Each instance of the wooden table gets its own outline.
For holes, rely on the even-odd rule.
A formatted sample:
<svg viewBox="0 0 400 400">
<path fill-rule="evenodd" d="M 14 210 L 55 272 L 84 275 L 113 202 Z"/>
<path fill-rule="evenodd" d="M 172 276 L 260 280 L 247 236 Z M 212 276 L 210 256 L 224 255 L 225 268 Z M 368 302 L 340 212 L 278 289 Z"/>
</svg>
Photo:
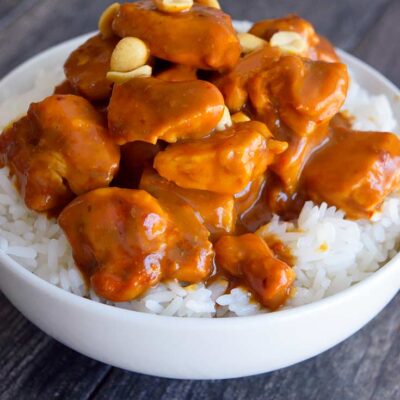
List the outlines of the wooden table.
<svg viewBox="0 0 400 400">
<path fill-rule="evenodd" d="M 0 400 L 42 399 L 214 399 L 267 399 L 271 400 L 328 399 L 348 400 L 353 399 L 400 400 L 400 295 L 374 320 L 350 339 L 319 356 L 290 368 L 254 377 L 224 381 L 181 381 L 156 378 L 127 372 L 89 359 L 63 346 L 40 331 L 29 322 L 0 294 Z M 222 0 L 223 8 L 232 14 L 234 18 L 254 20 L 295 12 L 311 20 L 322 34 L 327 36 L 338 46 L 349 51 L 377 68 L 396 84 L 400 86 L 400 0 Z M 111 0 L 0 0 L 0 77 L 24 60 L 53 45 L 82 33 L 95 29 L 99 13 Z"/>
</svg>

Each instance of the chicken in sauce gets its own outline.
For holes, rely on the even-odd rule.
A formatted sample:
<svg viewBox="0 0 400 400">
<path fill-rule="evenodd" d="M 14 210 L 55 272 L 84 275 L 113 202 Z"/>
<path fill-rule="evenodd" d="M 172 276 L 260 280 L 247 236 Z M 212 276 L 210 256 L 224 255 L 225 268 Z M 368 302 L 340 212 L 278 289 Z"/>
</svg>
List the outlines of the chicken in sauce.
<svg viewBox="0 0 400 400">
<path fill-rule="evenodd" d="M 146 192 L 126 189 L 112 188 L 106 188 L 92 191 L 77 198 L 64 209 L 58 219 L 60 225 L 64 230 L 73 248 L 75 261 L 98 295 L 114 301 L 124 301 L 137 296 L 146 290 L 149 285 L 153 285 L 160 281 L 166 257 L 167 238 L 172 225 L 168 215 L 154 198 Z M 107 220 L 107 224 L 101 223 Z"/>
<path fill-rule="evenodd" d="M 215 244 L 216 258 L 217 264 L 225 271 L 234 277 L 244 278 L 253 289 L 256 295 L 265 306 L 273 310 L 278 308 L 290 296 L 291 288 L 295 278 L 295 274 L 292 268 L 284 262 L 276 258 L 274 254 L 263 239 L 253 233 L 249 233 L 241 236 L 224 236 Z"/>
<path fill-rule="evenodd" d="M 305 49 L 298 55 L 314 60 L 318 60 L 332 62 L 336 62 L 340 61 L 332 45 L 323 37 L 316 33 L 311 23 L 295 15 L 289 15 L 283 18 L 262 20 L 254 24 L 249 32 L 268 41 L 270 41 L 275 34 L 281 32 L 293 32 L 299 34 L 304 40 L 306 44 Z"/>
<path fill-rule="evenodd" d="M 211 243 L 207 240 L 209 233 L 200 223 L 189 206 L 176 205 L 168 199 L 165 203 L 161 203 L 145 191 L 116 188 L 106 188 L 92 191 L 77 198 L 66 207 L 59 216 L 59 223 L 64 230 L 73 248 L 75 261 L 93 288 L 100 296 L 116 302 L 129 300 L 138 296 L 151 286 L 165 278 L 174 278 L 194 283 L 206 278 L 211 273 L 213 252 Z"/>
<path fill-rule="evenodd" d="M 169 198 L 174 198 L 189 205 L 198 215 L 210 233 L 214 238 L 224 233 L 233 233 L 235 230 L 237 213 L 235 207 L 235 201 L 233 196 L 228 194 L 222 194 L 205 190 L 187 189 L 179 186 L 168 180 L 163 178 L 152 168 L 148 168 L 144 170 L 140 183 L 140 188 L 148 192 L 158 199 Z"/>
<path fill-rule="evenodd" d="M 27 115 L 10 126 L 0 137 L 0 165 L 8 165 L 12 174 L 17 178 L 16 184 L 28 207 L 37 211 L 49 211 L 64 207 L 74 196 L 88 192 L 97 188 L 106 187 L 110 184 L 119 167 L 120 153 L 118 146 L 114 144 L 107 133 L 105 122 L 102 117 L 86 99 L 72 95 L 53 95 L 40 102 L 31 104 Z"/>
<path fill-rule="evenodd" d="M 222 116 L 224 108 L 224 101 L 221 94 L 215 86 L 208 82 L 197 80 L 182 82 L 170 82 L 155 78 L 135 78 L 123 84 L 115 86 L 109 105 L 108 115 L 109 133 L 119 145 L 138 140 L 155 144 L 159 139 L 172 143 L 180 139 L 200 138 L 206 136 L 215 128 Z"/>
<path fill-rule="evenodd" d="M 254 121 L 237 124 L 206 139 L 194 141 L 189 141 L 172 145 L 162 152 L 158 153 L 154 161 L 154 166 L 161 176 L 176 183 L 177 185 L 185 188 L 205 190 L 232 195 L 241 191 L 253 180 L 266 171 L 268 165 L 271 164 L 276 154 L 275 148 L 268 148 L 268 139 L 272 136 L 264 124 Z"/>
<path fill-rule="evenodd" d="M 101 35 L 96 35 L 88 40 L 71 54 L 64 66 L 65 74 L 72 88 L 75 92 L 92 101 L 99 101 L 107 99 L 111 96 L 112 86 L 112 82 L 107 80 L 106 75 L 109 69 L 112 53 L 119 39 L 113 37 L 105 40 Z"/>
<path fill-rule="evenodd" d="M 113 22 L 112 29 L 118 37 L 138 37 L 147 43 L 153 56 L 158 58 L 176 63 L 204 69 L 223 70 L 233 67 L 239 59 L 240 53 L 240 44 L 229 16 L 220 10 L 195 4 L 188 10 L 176 13 L 169 13 L 158 10 L 152 0 L 144 0 L 139 2 L 122 4 Z"/>
<path fill-rule="evenodd" d="M 255 110 L 256 118 L 266 122 L 268 126 L 274 132 L 282 125 L 286 126 L 297 136 L 309 136 L 322 124 L 330 120 L 340 109 L 343 104 L 347 93 L 348 77 L 346 65 L 339 63 L 330 63 L 322 61 L 315 61 L 292 55 L 282 57 L 269 68 L 264 70 L 252 78 L 248 84 L 248 92 L 250 101 Z"/>
<path fill-rule="evenodd" d="M 54 95 L 31 105 L 26 115 L 6 128 L 0 138 L 0 167 L 7 166 L 27 207 L 40 212 L 53 211 L 72 248 L 75 262 L 89 285 L 101 297 L 114 302 L 128 301 L 136 298 L 161 282 L 176 280 L 183 284 L 207 283 L 220 276 L 228 279 L 230 288 L 243 287 L 254 295 L 254 299 L 270 310 L 280 309 L 293 294 L 295 258 L 279 239 L 268 235 L 264 225 L 276 214 L 287 220 L 296 219 L 305 201 L 324 202 L 342 209 L 348 218 L 371 218 L 388 195 L 400 187 L 400 140 L 390 132 L 360 132 L 351 130 L 351 123 L 339 112 L 346 98 L 349 78 L 347 70 L 328 41 L 319 35 L 308 21 L 294 15 L 256 22 L 247 35 L 237 35 L 228 15 L 203 1 L 187 6 L 181 2 L 158 0 L 142 0 L 134 3 L 115 4 L 105 11 L 99 22 L 100 33 L 90 39 L 71 54 L 65 64 L 66 81 L 57 87 Z"/>
<path fill-rule="evenodd" d="M 324 201 L 346 211 L 348 217 L 355 218 L 370 218 L 378 208 L 388 194 L 400 186 L 400 142 L 395 134 L 383 132 L 362 132 L 354 131 L 344 128 L 337 128 L 332 134 L 331 140 L 311 157 L 304 170 L 302 180 L 302 185 L 307 197 L 318 203 Z"/>
</svg>

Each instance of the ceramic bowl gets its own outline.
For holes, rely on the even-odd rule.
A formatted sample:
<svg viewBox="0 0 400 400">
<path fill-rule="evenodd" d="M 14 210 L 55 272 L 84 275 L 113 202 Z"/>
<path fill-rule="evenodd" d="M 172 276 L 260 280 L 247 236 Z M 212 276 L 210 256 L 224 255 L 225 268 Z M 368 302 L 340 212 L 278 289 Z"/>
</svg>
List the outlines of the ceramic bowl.
<svg viewBox="0 0 400 400">
<path fill-rule="evenodd" d="M 372 276 L 342 292 L 314 303 L 296 308 L 258 316 L 220 319 L 180 318 L 152 315 L 116 308 L 79 297 L 50 284 L 29 272 L 6 255 L 0 252 L 0 288 L 18 310 L 43 331 L 74 350 L 100 361 L 132 371 L 169 378 L 202 379 L 233 378 L 271 371 L 294 364 L 314 356 L 334 346 L 353 334 L 379 313 L 386 304 L 393 298 L 400 288 L 400 254 L 395 257 Z M 41 69 L 50 72 L 61 67 L 68 54 L 84 40 L 84 36 L 69 41 L 48 50 L 20 66 L 0 82 L 0 103 L 8 94 L 23 93 L 30 89 L 37 71 Z M 400 91 L 380 74 L 364 63 L 341 51 L 340 55 L 352 70 L 359 83 L 372 93 L 387 95 L 392 102 L 399 101 Z M 396 107 L 396 118 L 400 122 L 400 107 Z"/>
</svg>

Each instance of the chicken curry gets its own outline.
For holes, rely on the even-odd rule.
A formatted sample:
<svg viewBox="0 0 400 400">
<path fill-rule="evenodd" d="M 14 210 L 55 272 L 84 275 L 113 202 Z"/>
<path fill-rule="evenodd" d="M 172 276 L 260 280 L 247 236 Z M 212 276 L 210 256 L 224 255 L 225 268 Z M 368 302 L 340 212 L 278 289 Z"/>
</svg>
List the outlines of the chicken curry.
<svg viewBox="0 0 400 400">
<path fill-rule="evenodd" d="M 276 214 L 288 220 L 296 218 L 305 201 L 324 202 L 343 210 L 348 218 L 371 218 L 386 197 L 400 186 L 400 140 L 392 133 L 352 131 L 350 122 L 339 112 L 346 98 L 349 80 L 347 69 L 326 39 L 317 34 L 309 22 L 295 15 L 256 22 L 248 33 L 236 33 L 229 16 L 220 9 L 216 1 L 142 0 L 134 3 L 112 4 L 102 15 L 99 22 L 100 32 L 71 53 L 65 64 L 66 81 L 59 85 L 52 96 L 30 106 L 26 115 L 8 126 L 0 136 L 0 167 L 7 166 L 27 207 L 57 218 L 71 246 L 76 264 L 94 291 L 105 299 L 116 302 L 132 300 L 160 282 L 173 279 L 186 283 L 209 282 L 222 277 L 230 282 L 230 287 L 245 286 L 266 309 L 277 310 L 292 296 L 295 277 L 292 257 L 278 240 L 260 235 L 258 229 Z"/>
</svg>

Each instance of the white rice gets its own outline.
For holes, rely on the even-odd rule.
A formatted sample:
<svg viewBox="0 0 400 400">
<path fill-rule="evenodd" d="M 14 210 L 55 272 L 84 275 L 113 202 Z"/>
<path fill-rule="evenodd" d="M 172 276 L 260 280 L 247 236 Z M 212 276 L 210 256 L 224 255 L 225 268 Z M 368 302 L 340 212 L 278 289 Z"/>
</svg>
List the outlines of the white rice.
<svg viewBox="0 0 400 400">
<path fill-rule="evenodd" d="M 353 123 L 353 129 L 365 131 L 385 131 L 394 132 L 396 128 L 397 123 L 393 115 L 392 109 L 388 98 L 384 95 L 371 95 L 355 81 L 350 70 L 351 81 L 351 85 L 343 108 L 356 118 Z"/>
<path fill-rule="evenodd" d="M 279 237 L 291 250 L 296 260 L 295 269 L 297 276 L 295 284 L 297 294 L 288 302 L 287 307 L 297 306 L 315 301 L 343 290 L 371 275 L 396 254 L 400 236 L 400 194 L 394 194 L 384 202 L 381 215 L 376 215 L 373 221 L 351 221 L 345 219 L 344 213 L 323 203 L 319 207 L 310 202 L 306 203 L 297 221 L 290 223 L 282 221 L 276 215 L 259 234 L 271 233 Z M 110 304 L 85 287 L 81 274 L 74 264 L 70 247 L 62 231 L 56 222 L 27 209 L 8 177 L 8 169 L 0 169 L 0 251 L 7 254 L 28 270 L 51 283 L 67 291 L 100 302 Z M 131 302 L 113 304 L 118 307 L 155 314 L 184 317 L 214 317 L 243 316 L 267 312 L 250 299 L 250 293 L 238 287 L 226 294 L 227 282 L 221 280 L 207 287 L 202 284 L 186 286 L 176 281 L 165 282 L 150 290 L 143 296 Z M 389 101 L 385 96 L 371 96 L 353 80 L 347 100 L 344 108 L 355 117 L 354 129 L 365 130 L 395 131 L 396 124 Z M 54 72 L 50 79 L 48 74 L 40 73 L 32 89 L 21 95 L 7 98 L 7 102 L 0 106 L 0 128 L 24 112 L 31 101 L 39 100 L 49 94 L 55 83 L 60 80 L 61 70 Z"/>
<path fill-rule="evenodd" d="M 316 206 L 310 201 L 305 204 L 297 221 L 288 223 L 280 220 L 276 215 L 273 220 L 259 231 L 259 235 L 273 234 L 279 237 L 290 249 L 296 260 L 295 270 L 297 275 L 295 285 L 297 293 L 286 305 L 290 307 L 309 303 L 338 292 L 366 278 L 379 269 L 382 264 L 397 253 L 396 249 L 400 238 L 400 198 L 398 194 L 392 196 L 385 201 L 380 215 L 375 217 L 373 221 L 361 220 L 356 222 L 344 219 L 344 213 L 333 207 L 328 207 L 326 203 Z"/>
</svg>

